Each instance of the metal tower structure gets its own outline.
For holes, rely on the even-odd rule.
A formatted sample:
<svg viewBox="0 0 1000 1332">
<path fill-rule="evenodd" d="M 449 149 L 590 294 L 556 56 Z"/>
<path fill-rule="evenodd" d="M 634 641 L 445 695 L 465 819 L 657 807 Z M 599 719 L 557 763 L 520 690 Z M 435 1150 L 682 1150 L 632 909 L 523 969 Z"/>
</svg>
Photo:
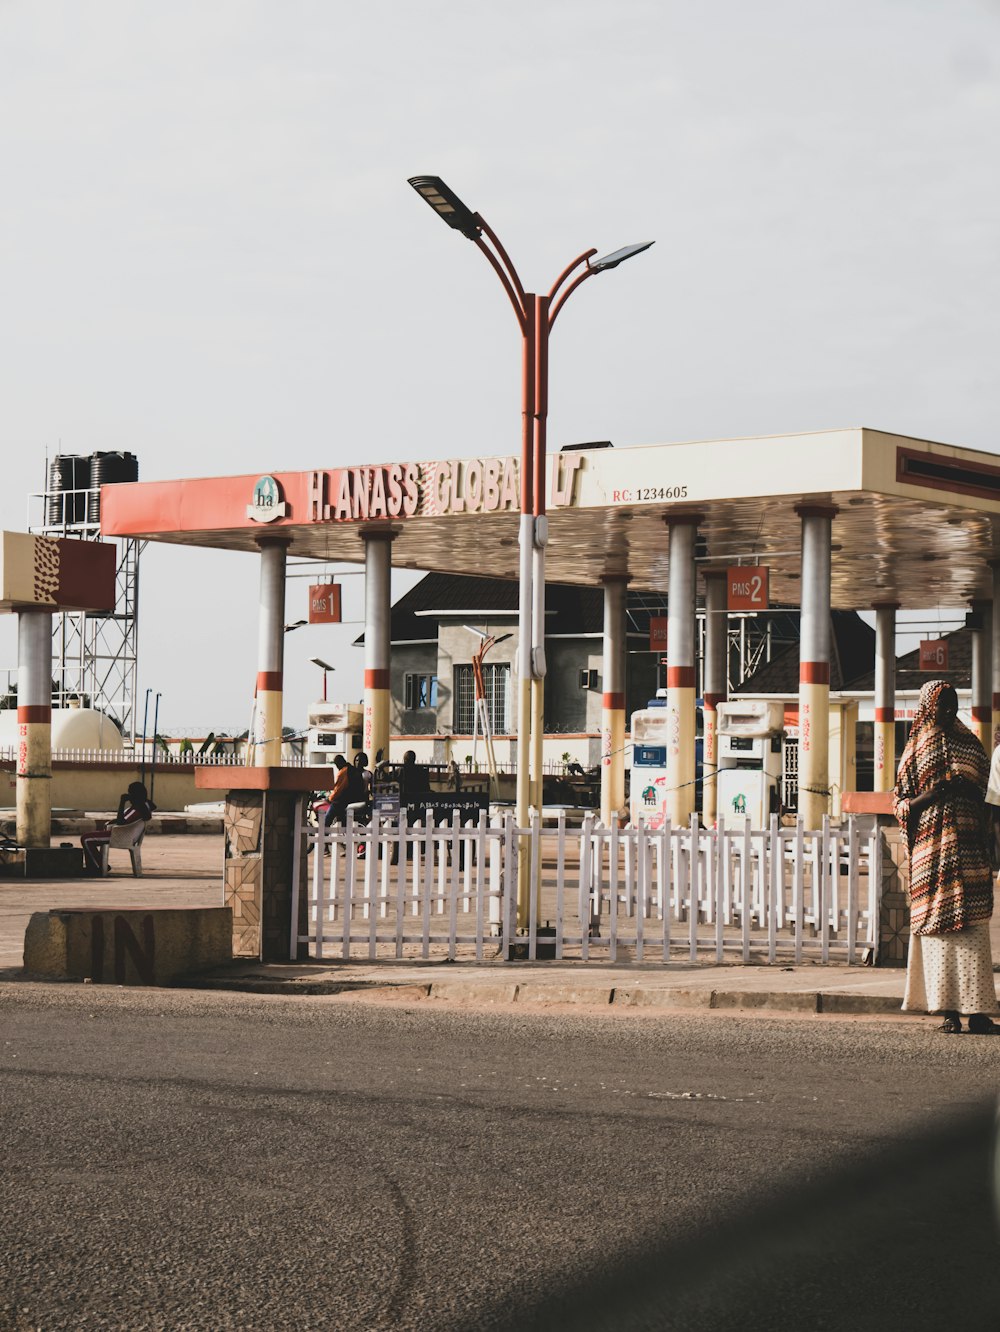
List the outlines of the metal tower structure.
<svg viewBox="0 0 1000 1332">
<path fill-rule="evenodd" d="M 117 546 L 115 611 L 108 613 L 64 612 L 53 615 L 53 706 L 66 706 L 72 699 L 98 709 L 115 721 L 125 739 L 135 741 L 136 723 L 139 560 L 144 543 L 134 539 L 121 539 L 113 543 Z M 46 469 L 47 489 L 29 497 L 28 531 L 36 535 L 100 541 L 100 485 L 91 483 L 133 478 L 102 475 L 101 459 L 123 456 L 96 454 L 89 458 L 56 458 Z M 67 469 L 59 476 L 59 463 L 76 465 Z"/>
</svg>

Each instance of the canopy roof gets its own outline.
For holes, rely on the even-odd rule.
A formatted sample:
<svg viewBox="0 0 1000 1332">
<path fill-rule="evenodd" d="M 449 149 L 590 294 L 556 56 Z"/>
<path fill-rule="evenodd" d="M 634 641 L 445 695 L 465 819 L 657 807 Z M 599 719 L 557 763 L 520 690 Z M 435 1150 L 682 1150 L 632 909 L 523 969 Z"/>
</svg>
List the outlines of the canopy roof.
<svg viewBox="0 0 1000 1332">
<path fill-rule="evenodd" d="M 699 568 L 755 563 L 769 565 L 771 602 L 798 604 L 801 570 L 799 505 L 835 505 L 832 605 L 849 610 L 888 600 L 907 608 L 960 605 L 992 595 L 991 560 L 1000 556 L 1000 458 L 990 454 L 862 428 L 782 436 L 569 451 L 549 456 L 547 578 L 554 582 L 595 586 L 607 575 L 628 575 L 632 588 L 666 591 L 669 565 L 666 524 L 678 516 L 699 515 Z M 362 535 L 381 530 L 393 533 L 392 560 L 396 566 L 438 572 L 518 577 L 519 467 L 516 458 L 465 458 L 217 478 L 121 484 L 102 488 L 102 534 L 200 546 L 252 550 L 269 537 L 285 540 L 290 555 L 348 562 L 364 561 Z"/>
</svg>

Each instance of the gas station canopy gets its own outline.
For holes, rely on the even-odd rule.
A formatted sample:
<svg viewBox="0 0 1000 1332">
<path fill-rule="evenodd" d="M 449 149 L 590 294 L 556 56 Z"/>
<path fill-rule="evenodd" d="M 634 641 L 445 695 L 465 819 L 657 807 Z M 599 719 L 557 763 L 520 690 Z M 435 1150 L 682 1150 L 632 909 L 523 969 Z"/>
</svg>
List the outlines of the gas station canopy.
<svg viewBox="0 0 1000 1332">
<path fill-rule="evenodd" d="M 548 581 L 595 586 L 608 575 L 627 575 L 633 588 L 666 592 L 669 560 L 665 523 L 697 515 L 700 569 L 755 563 L 769 566 L 772 602 L 798 604 L 801 573 L 801 506 L 834 506 L 831 605 L 843 609 L 865 608 L 875 602 L 897 602 L 904 610 L 957 605 L 992 597 L 992 560 L 1000 557 L 1000 459 L 995 455 L 862 428 L 782 436 L 567 451 L 549 456 L 547 475 L 549 530 L 546 564 Z M 392 531 L 392 564 L 409 569 L 518 578 L 519 463 L 517 459 L 492 457 L 330 468 L 303 472 L 118 484 L 101 489 L 102 535 L 256 552 L 267 538 L 285 541 L 289 555 L 341 562 L 364 561 L 364 535 Z"/>
</svg>

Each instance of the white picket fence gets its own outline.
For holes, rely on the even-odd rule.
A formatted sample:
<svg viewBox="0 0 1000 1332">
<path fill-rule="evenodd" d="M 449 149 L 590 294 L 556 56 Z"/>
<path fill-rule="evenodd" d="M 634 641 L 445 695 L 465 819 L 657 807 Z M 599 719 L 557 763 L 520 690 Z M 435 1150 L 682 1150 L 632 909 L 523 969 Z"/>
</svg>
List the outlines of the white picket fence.
<svg viewBox="0 0 1000 1332">
<path fill-rule="evenodd" d="M 668 963 L 672 960 L 859 962 L 877 952 L 882 844 L 878 829 L 851 819 L 838 828 L 826 821 L 820 831 L 781 826 L 775 816 L 767 830 L 685 827 L 604 827 L 592 815 L 572 830 L 561 816 L 555 828 L 518 829 L 512 816 L 490 823 L 484 810 L 475 824 L 407 825 L 404 819 L 318 829 L 301 825 L 296 842 L 292 920 L 298 921 L 301 856 L 309 857 L 306 933 L 293 929 L 292 958 L 301 942 L 315 958 L 519 957 Z M 517 930 L 518 864 L 525 856 L 532 909 L 528 929 Z"/>
<path fill-rule="evenodd" d="M 51 751 L 52 762 L 64 762 L 80 764 L 127 765 L 138 767 L 143 763 L 147 769 L 186 766 L 242 767 L 246 765 L 245 753 L 224 752 L 200 755 L 193 751 L 181 752 L 159 748 L 154 752 L 152 745 L 148 745 L 143 759 L 141 747 L 114 749 L 60 749 Z M 0 762 L 16 762 L 19 753 L 16 746 L 0 747 Z M 281 766 L 292 767 L 306 766 L 303 756 L 284 757 Z"/>
</svg>

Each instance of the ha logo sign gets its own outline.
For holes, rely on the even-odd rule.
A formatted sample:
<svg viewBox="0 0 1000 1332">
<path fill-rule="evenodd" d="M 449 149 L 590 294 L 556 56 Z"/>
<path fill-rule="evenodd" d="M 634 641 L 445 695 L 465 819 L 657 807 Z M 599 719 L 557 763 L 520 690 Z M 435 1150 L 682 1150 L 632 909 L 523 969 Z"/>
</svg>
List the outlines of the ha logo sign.
<svg viewBox="0 0 1000 1332">
<path fill-rule="evenodd" d="M 272 476 L 266 475 L 259 478 L 254 487 L 252 495 L 252 502 L 247 508 L 247 518 L 257 522 L 270 522 L 286 515 L 286 505 L 281 496 L 280 486 Z"/>
</svg>

